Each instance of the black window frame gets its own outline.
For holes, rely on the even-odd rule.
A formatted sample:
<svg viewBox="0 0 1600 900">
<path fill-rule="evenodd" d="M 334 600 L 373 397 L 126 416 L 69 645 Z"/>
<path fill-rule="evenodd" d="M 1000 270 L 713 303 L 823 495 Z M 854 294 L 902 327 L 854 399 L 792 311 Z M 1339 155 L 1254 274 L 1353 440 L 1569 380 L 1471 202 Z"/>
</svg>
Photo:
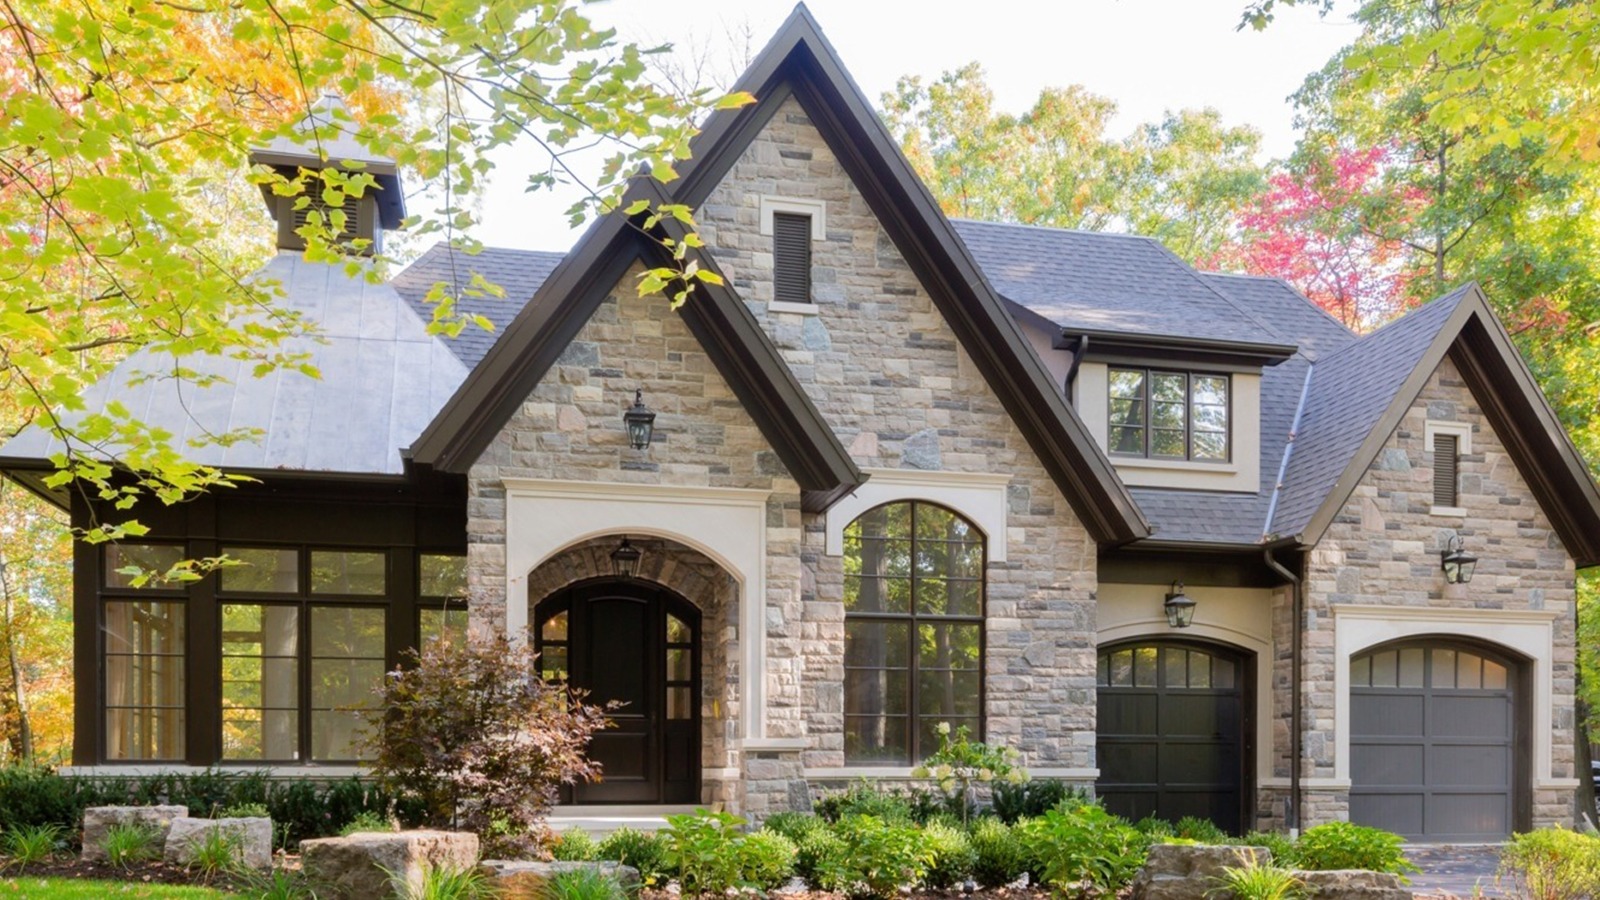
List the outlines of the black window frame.
<svg viewBox="0 0 1600 900">
<path fill-rule="evenodd" d="M 187 585 L 139 587 L 111 584 L 113 572 L 107 557 L 112 548 L 121 544 L 177 547 L 181 559 L 190 558 L 186 541 L 156 538 L 109 542 L 94 549 L 99 570 L 95 583 L 97 619 L 96 664 L 98 671 L 95 687 L 98 745 L 95 749 L 98 759 L 112 765 L 135 765 L 147 763 L 185 763 L 189 752 L 188 723 L 190 712 L 188 698 L 195 674 L 190 664 L 190 648 L 194 639 L 189 607 Z M 154 708 L 181 710 L 183 725 L 180 729 L 181 753 L 175 757 L 111 757 L 109 751 L 110 728 L 108 719 L 111 709 L 136 709 L 141 707 L 112 706 L 108 701 L 110 696 L 108 660 L 112 653 L 107 642 L 108 628 L 108 605 L 115 602 L 158 602 L 179 604 L 183 615 L 183 641 L 178 653 L 159 655 L 182 660 L 182 705 L 177 707 L 169 705 Z"/>
<path fill-rule="evenodd" d="M 920 625 L 924 623 L 970 625 L 977 629 L 978 656 L 975 669 L 978 683 L 978 707 L 972 740 L 985 740 L 987 724 L 987 579 L 989 538 L 976 523 L 956 509 L 936 502 L 911 498 L 900 498 L 883 503 L 864 511 L 845 528 L 847 532 L 864 518 L 876 511 L 899 505 L 910 505 L 909 554 L 914 563 L 906 576 L 909 592 L 906 612 L 871 611 L 865 612 L 846 610 L 844 618 L 846 648 L 849 641 L 849 627 L 852 622 L 903 623 L 907 625 L 906 758 L 852 758 L 846 745 L 846 764 L 853 766 L 915 766 L 937 750 L 937 746 L 923 747 L 920 724 L 923 720 L 946 721 L 960 717 L 921 712 L 920 675 L 922 669 L 919 650 Z M 962 543 L 977 543 L 981 549 L 978 579 L 978 612 L 974 615 L 931 614 L 918 612 L 915 562 L 918 543 L 927 539 L 917 537 L 917 512 L 922 507 L 936 508 L 952 515 L 970 528 L 975 540 Z M 844 660 L 845 696 L 842 715 L 847 736 L 851 717 L 850 702 L 848 684 L 850 667 L 848 648 Z M 884 668 L 856 666 L 861 670 L 888 671 Z"/>
<path fill-rule="evenodd" d="M 422 619 L 426 612 L 440 612 L 446 614 L 457 611 L 466 613 L 471 617 L 464 571 L 462 589 L 460 596 L 447 596 L 423 593 L 424 574 L 422 570 L 424 557 L 449 557 L 462 559 L 465 565 L 469 554 L 422 548 L 418 548 L 415 554 L 414 577 L 417 590 L 413 624 L 415 640 L 411 649 L 420 654 L 425 650 Z"/>
<path fill-rule="evenodd" d="M 1109 456 L 1129 459 L 1144 459 L 1169 462 L 1193 462 L 1203 464 L 1225 464 L 1233 462 L 1234 387 L 1232 373 L 1215 371 L 1177 369 L 1130 365 L 1109 365 L 1107 369 L 1107 421 L 1106 444 Z M 1152 387 L 1155 376 L 1180 376 L 1184 378 L 1183 457 L 1152 454 L 1151 444 L 1153 405 Z M 1225 385 L 1224 420 L 1222 431 L 1224 452 L 1221 458 L 1196 458 L 1194 452 L 1194 381 L 1196 377 L 1221 379 Z M 1135 426 L 1123 425 L 1112 416 L 1112 406 L 1118 398 L 1110 392 L 1117 372 L 1133 372 L 1141 374 L 1143 387 L 1141 424 Z M 1138 427 L 1141 435 L 1141 452 L 1119 451 L 1115 437 L 1117 428 Z"/>
</svg>

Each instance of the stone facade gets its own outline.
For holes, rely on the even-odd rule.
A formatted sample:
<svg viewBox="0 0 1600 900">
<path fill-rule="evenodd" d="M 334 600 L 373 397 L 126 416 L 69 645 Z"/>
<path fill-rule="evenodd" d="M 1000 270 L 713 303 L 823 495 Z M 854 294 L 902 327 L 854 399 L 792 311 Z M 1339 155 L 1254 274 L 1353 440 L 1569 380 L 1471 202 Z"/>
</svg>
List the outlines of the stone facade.
<svg viewBox="0 0 1600 900">
<path fill-rule="evenodd" d="M 1032 767 L 1083 768 L 1093 766 L 1095 545 L 980 374 L 799 103 L 785 102 L 704 204 L 697 221 L 720 266 L 748 303 L 822 414 L 860 466 L 1012 474 L 1007 534 L 988 538 L 1009 541 L 1009 560 L 988 566 L 986 703 L 988 738 L 1018 747 Z M 807 768 L 845 766 L 843 716 L 844 607 L 842 561 L 825 553 L 822 518 L 807 517 L 802 554 L 804 594 L 768 627 L 776 664 L 802 684 Z M 812 244 L 814 314 L 772 312 L 772 238 L 759 233 L 760 207 L 763 196 L 824 202 L 826 237 Z"/>
</svg>

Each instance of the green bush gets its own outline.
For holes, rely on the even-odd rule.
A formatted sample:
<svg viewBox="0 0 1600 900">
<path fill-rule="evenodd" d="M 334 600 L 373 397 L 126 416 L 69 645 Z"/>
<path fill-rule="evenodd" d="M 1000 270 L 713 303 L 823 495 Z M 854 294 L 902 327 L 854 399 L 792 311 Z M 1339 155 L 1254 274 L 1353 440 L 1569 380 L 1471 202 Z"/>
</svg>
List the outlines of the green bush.
<svg viewBox="0 0 1600 900">
<path fill-rule="evenodd" d="M 559 861 L 590 861 L 598 859 L 598 845 L 586 831 L 577 827 L 572 827 L 561 834 L 559 838 L 550 849 L 552 857 Z"/>
<path fill-rule="evenodd" d="M 797 846 L 796 865 L 796 874 L 807 881 L 812 887 L 821 888 L 825 880 L 820 870 L 823 861 L 846 851 L 842 840 L 824 823 L 822 828 L 811 830 L 797 838 L 791 838 Z"/>
<path fill-rule="evenodd" d="M 815 802 L 814 807 L 816 814 L 831 824 L 852 816 L 870 816 L 889 822 L 907 823 L 916 821 L 912 805 L 908 798 L 900 793 L 881 789 L 874 784 L 861 780 L 842 791 L 825 796 Z"/>
<path fill-rule="evenodd" d="M 1235 842 L 1239 844 L 1265 848 L 1271 852 L 1274 865 L 1290 868 L 1300 868 L 1298 849 L 1294 841 L 1285 835 L 1274 832 L 1253 831 L 1247 834 Z"/>
<path fill-rule="evenodd" d="M 786 811 L 773 814 L 765 820 L 763 828 L 785 836 L 798 844 L 801 839 L 817 832 L 827 830 L 827 822 L 812 814 Z"/>
<path fill-rule="evenodd" d="M 209 881 L 221 875 L 238 871 L 242 865 L 242 858 L 244 847 L 242 835 L 235 831 L 213 826 L 191 850 L 190 869 L 198 873 L 203 880 Z"/>
<path fill-rule="evenodd" d="M 1154 841 L 1159 841 L 1166 838 L 1177 838 L 1177 833 L 1173 824 L 1163 819 L 1150 815 L 1134 823 L 1134 828 Z"/>
<path fill-rule="evenodd" d="M 1513 881 L 1517 895 L 1539 900 L 1576 900 L 1600 895 L 1600 838 L 1574 832 L 1561 828 L 1551 828 L 1515 835 L 1502 852 L 1499 872 Z"/>
<path fill-rule="evenodd" d="M 616 861 L 639 870 L 642 881 L 647 885 L 653 885 L 660 881 L 665 873 L 665 843 L 659 836 L 624 827 L 613 832 L 600 842 L 597 851 L 597 859 Z"/>
<path fill-rule="evenodd" d="M 977 862 L 977 854 L 966 832 L 958 827 L 943 823 L 935 823 L 924 826 L 923 833 L 931 859 L 923 883 L 930 888 L 941 889 L 959 886 L 971 877 Z"/>
<path fill-rule="evenodd" d="M 1089 794 L 1080 787 L 1055 779 L 1038 779 L 1017 784 L 1003 782 L 995 784 L 992 794 L 992 807 L 996 816 L 1009 825 L 1021 819 L 1041 816 L 1047 811 L 1064 803 L 1089 802 Z"/>
<path fill-rule="evenodd" d="M 421 871 L 422 878 L 420 882 L 413 882 L 402 873 L 388 872 L 394 895 L 400 900 L 490 900 L 497 895 L 487 875 L 474 865 L 463 868 L 439 866 L 424 861 Z"/>
<path fill-rule="evenodd" d="M 1402 876 L 1419 871 L 1404 855 L 1400 836 L 1383 830 L 1335 820 L 1303 831 L 1297 845 L 1300 868 L 1311 870 L 1365 869 L 1396 874 Z"/>
<path fill-rule="evenodd" d="M 990 888 L 1002 887 L 1018 879 L 1027 869 L 1024 851 L 1009 826 L 997 819 L 983 818 L 973 822 L 970 833 L 970 842 L 975 854 L 973 876 L 980 886 Z"/>
<path fill-rule="evenodd" d="M 54 825 L 23 826 L 0 834 L 0 854 L 4 855 L 6 865 L 16 867 L 19 872 L 24 871 L 27 866 L 45 862 L 53 857 L 63 842 L 62 829 Z"/>
<path fill-rule="evenodd" d="M 741 877 L 744 882 L 762 890 L 771 890 L 785 885 L 794 874 L 798 847 L 788 837 L 771 830 L 764 828 L 743 836 L 738 843 Z"/>
<path fill-rule="evenodd" d="M 157 856 L 160 837 L 159 831 L 152 826 L 141 824 L 117 824 L 109 827 L 104 836 L 101 847 L 108 861 L 115 866 L 126 868 L 136 863 L 152 860 Z"/>
<path fill-rule="evenodd" d="M 555 874 L 543 887 L 540 900 L 627 900 L 627 894 L 617 879 L 596 869 L 585 867 Z"/>
<path fill-rule="evenodd" d="M 1289 868 L 1273 865 L 1247 865 L 1225 869 L 1222 875 L 1214 878 L 1215 886 L 1207 895 L 1222 895 L 1235 900 L 1292 900 L 1306 895 L 1305 885 Z"/>
<path fill-rule="evenodd" d="M 396 830 L 395 826 L 387 817 L 366 810 L 357 814 L 339 830 L 339 836 L 348 836 L 352 834 L 364 832 L 392 832 Z"/>
<path fill-rule="evenodd" d="M 1179 819 L 1174 828 L 1175 836 L 1203 844 L 1221 845 L 1229 842 L 1229 835 L 1218 826 L 1209 820 L 1191 816 L 1186 816 Z"/>
<path fill-rule="evenodd" d="M 270 817 L 270 813 L 265 803 L 246 802 L 234 804 L 218 809 L 215 818 L 266 817 Z"/>
<path fill-rule="evenodd" d="M 832 829 L 839 840 L 817 864 L 819 887 L 827 890 L 840 890 L 852 897 L 893 898 L 902 888 L 914 885 L 923 880 L 933 859 L 925 835 L 915 826 L 886 820 L 872 815 L 850 815 L 839 820 Z"/>
<path fill-rule="evenodd" d="M 738 830 L 746 820 L 731 814 L 697 809 L 694 814 L 667 815 L 668 827 L 660 833 L 665 839 L 665 862 L 668 871 L 676 875 L 682 892 L 687 895 L 721 894 L 730 889 L 744 886 L 740 847 L 743 837 Z"/>
<path fill-rule="evenodd" d="M 1124 820 L 1107 812 L 1097 804 L 1087 803 L 1074 806 L 1063 806 L 1047 811 L 1044 816 L 1019 823 L 1016 832 L 1028 859 L 1030 873 L 1059 892 L 1067 894 L 1089 892 L 1113 894 L 1129 883 L 1144 862 L 1148 839 Z"/>
</svg>

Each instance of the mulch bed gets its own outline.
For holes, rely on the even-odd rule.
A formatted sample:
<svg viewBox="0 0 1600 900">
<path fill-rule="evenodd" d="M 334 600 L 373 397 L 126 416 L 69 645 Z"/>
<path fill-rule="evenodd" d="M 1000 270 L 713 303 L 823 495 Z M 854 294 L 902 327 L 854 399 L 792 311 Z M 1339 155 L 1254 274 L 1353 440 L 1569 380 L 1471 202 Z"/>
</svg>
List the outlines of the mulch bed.
<svg viewBox="0 0 1600 900">
<path fill-rule="evenodd" d="M 909 895 L 912 900 L 1047 900 L 1052 896 L 1049 890 L 1036 887 L 1004 887 L 989 889 L 979 889 L 969 893 L 959 889 L 919 890 Z M 777 890 L 766 895 L 774 900 L 845 900 L 846 895 L 838 892 Z M 682 900 L 682 895 L 675 891 L 659 889 L 646 889 L 641 892 L 639 900 Z"/>
<path fill-rule="evenodd" d="M 214 887 L 225 890 L 242 887 L 235 879 L 223 874 L 208 880 L 182 866 L 156 861 L 136 863 L 123 867 L 100 861 L 85 861 L 76 857 L 61 856 L 44 863 L 31 864 L 20 872 L 13 867 L 5 870 L 4 875 L 8 877 L 46 877 L 156 884 Z"/>
</svg>

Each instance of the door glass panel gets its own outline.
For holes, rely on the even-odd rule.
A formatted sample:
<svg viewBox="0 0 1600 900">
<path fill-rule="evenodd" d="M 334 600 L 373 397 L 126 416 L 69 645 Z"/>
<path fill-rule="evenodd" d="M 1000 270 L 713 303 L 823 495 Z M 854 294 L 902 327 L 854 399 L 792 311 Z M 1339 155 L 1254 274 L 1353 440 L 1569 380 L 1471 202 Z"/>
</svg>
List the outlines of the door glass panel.
<svg viewBox="0 0 1600 900">
<path fill-rule="evenodd" d="M 1134 649 L 1134 680 L 1135 686 L 1144 687 L 1155 687 L 1157 680 L 1157 649 L 1153 647 L 1142 647 Z"/>
<path fill-rule="evenodd" d="M 105 701 L 106 753 L 113 760 L 170 760 L 184 758 L 185 687 L 184 624 L 186 610 L 182 603 L 113 601 L 105 605 Z"/>
<path fill-rule="evenodd" d="M 1423 687 L 1423 678 L 1425 653 L 1423 648 L 1406 648 L 1399 651 L 1398 682 L 1400 688 L 1418 688 Z"/>
<path fill-rule="evenodd" d="M 1369 656 L 1362 656 L 1351 660 L 1351 684 L 1357 686 L 1371 686 L 1371 661 Z"/>
<path fill-rule="evenodd" d="M 1483 688 L 1493 690 L 1504 690 L 1507 686 L 1507 668 L 1495 662 L 1486 659 L 1484 663 Z"/>
<path fill-rule="evenodd" d="M 689 681 L 692 676 L 692 667 L 691 650 L 674 648 L 666 650 L 666 677 L 668 681 Z"/>
<path fill-rule="evenodd" d="M 1220 689 L 1231 689 L 1235 687 L 1235 666 L 1234 661 L 1220 657 L 1212 657 L 1212 676 L 1213 686 Z"/>
<path fill-rule="evenodd" d="M 1481 685 L 1481 659 L 1475 655 L 1462 652 L 1457 655 L 1457 689 L 1479 689 Z"/>
<path fill-rule="evenodd" d="M 1188 655 L 1189 671 L 1189 687 L 1204 689 L 1211 687 L 1210 655 L 1199 651 L 1190 651 Z"/>
<path fill-rule="evenodd" d="M 1102 686 L 1109 686 L 1109 660 L 1107 654 L 1099 654 L 1097 657 L 1097 685 Z"/>
<path fill-rule="evenodd" d="M 691 629 L 683 620 L 672 614 L 668 614 L 666 631 L 668 643 L 690 643 L 693 637 Z"/>
<path fill-rule="evenodd" d="M 568 637 L 568 614 L 565 610 L 552 616 L 546 620 L 541 629 L 541 637 L 547 641 L 565 641 Z"/>
<path fill-rule="evenodd" d="M 1165 673 L 1165 685 L 1170 688 L 1179 688 L 1188 686 L 1187 661 L 1187 655 L 1182 651 L 1169 650 L 1163 654 Z"/>
<path fill-rule="evenodd" d="M 566 646 L 554 646 L 546 645 L 541 652 L 539 663 L 542 677 L 547 680 L 562 680 L 568 678 L 568 652 Z"/>
<path fill-rule="evenodd" d="M 1110 675 L 1110 684 L 1114 686 L 1132 686 L 1132 650 L 1117 650 L 1111 654 Z"/>
<path fill-rule="evenodd" d="M 1397 654 L 1393 651 L 1385 651 L 1371 655 L 1372 678 L 1371 685 L 1376 688 L 1395 688 L 1397 683 Z"/>
<path fill-rule="evenodd" d="M 1456 683 L 1456 651 L 1447 649 L 1435 649 L 1431 651 L 1432 657 L 1432 687 L 1436 689 L 1443 688 L 1453 688 Z"/>
<path fill-rule="evenodd" d="M 667 719 L 676 721 L 691 720 L 693 715 L 691 688 L 682 686 L 667 688 Z"/>
</svg>

